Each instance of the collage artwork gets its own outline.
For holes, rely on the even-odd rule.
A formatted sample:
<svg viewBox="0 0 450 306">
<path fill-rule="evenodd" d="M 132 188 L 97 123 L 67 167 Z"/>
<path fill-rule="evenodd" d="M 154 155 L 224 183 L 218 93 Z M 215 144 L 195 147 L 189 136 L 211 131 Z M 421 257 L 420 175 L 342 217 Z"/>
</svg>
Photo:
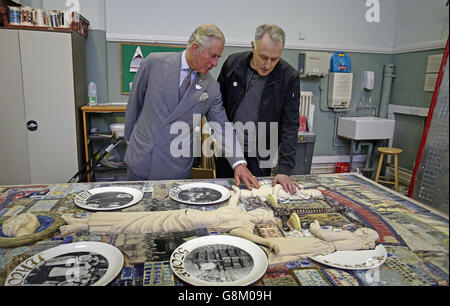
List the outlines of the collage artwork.
<svg viewBox="0 0 450 306">
<path fill-rule="evenodd" d="M 308 229 L 313 220 L 318 220 L 322 228 L 336 231 L 345 230 L 354 231 L 359 228 L 366 227 L 375 230 L 380 237 L 376 244 L 382 244 L 387 252 L 387 259 L 381 266 L 370 270 L 341 269 L 321 264 L 307 257 L 274 265 L 269 265 L 265 273 L 255 284 L 263 286 L 449 286 L 449 220 L 413 200 L 384 188 L 356 174 L 342 173 L 343 174 L 292 176 L 305 189 L 317 189 L 324 195 L 321 199 L 295 199 L 278 204 L 299 215 L 301 231 L 296 229 L 284 230 L 281 225 L 267 224 L 257 224 L 253 232 L 262 237 L 305 237 L 312 236 Z M 162 233 L 93 235 L 86 231 L 64 236 L 57 230 L 49 237 L 21 245 L 0 247 L 0 284 L 4 286 L 9 274 L 26 259 L 43 251 L 60 245 L 86 241 L 103 242 L 116 247 L 124 254 L 124 263 L 120 273 L 107 285 L 112 286 L 182 286 L 187 285 L 174 274 L 169 263 L 171 255 L 178 246 L 194 238 L 223 234 L 215 228 L 201 228 L 191 231 Z M 77 207 L 74 202 L 76 195 L 93 188 L 115 186 L 131 187 L 142 191 L 144 197 L 137 204 L 121 209 L 122 212 L 164 211 L 188 208 L 206 211 L 214 210 L 226 204 L 200 205 L 187 205 L 175 201 L 168 196 L 170 190 L 187 181 L 146 181 L 142 182 L 117 182 L 46 185 L 0 186 L 0 224 L 10 217 L 26 212 L 46 211 L 60 215 L 69 213 L 77 217 L 87 218 L 94 212 Z M 272 210 L 254 198 L 240 198 L 240 206 L 248 211 L 258 208 Z M 204 180 L 230 189 L 234 181 L 230 179 Z M 0 230 L 0 240 L 4 237 Z M 270 178 L 265 179 L 270 183 Z"/>
</svg>

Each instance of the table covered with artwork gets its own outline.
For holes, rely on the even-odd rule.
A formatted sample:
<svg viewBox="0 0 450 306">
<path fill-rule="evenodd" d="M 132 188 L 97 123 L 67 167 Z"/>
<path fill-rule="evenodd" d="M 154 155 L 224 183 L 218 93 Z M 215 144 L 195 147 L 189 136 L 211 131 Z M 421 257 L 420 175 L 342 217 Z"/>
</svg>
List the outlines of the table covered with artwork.
<svg viewBox="0 0 450 306">
<path fill-rule="evenodd" d="M 0 285 L 24 285 L 39 281 L 44 285 L 67 284 L 72 285 L 91 284 L 100 279 L 100 285 L 117 286 L 187 286 L 206 283 L 192 282 L 176 273 L 176 256 L 196 246 L 202 246 L 201 250 L 191 257 L 190 264 L 216 282 L 225 284 L 238 275 L 248 274 L 248 266 L 260 266 L 243 285 L 280 286 L 448 286 L 449 278 L 449 229 L 448 216 L 380 185 L 356 173 L 335 174 L 293 176 L 305 192 L 278 199 L 276 210 L 264 196 L 239 197 L 238 206 L 241 211 L 248 213 L 258 209 L 275 215 L 276 224 L 254 223 L 254 235 L 275 242 L 279 239 L 311 237 L 310 226 L 317 221 L 321 229 L 330 233 L 355 232 L 362 228 L 374 230 L 379 237 L 374 246 L 364 252 L 381 252 L 380 263 L 358 263 L 358 256 L 367 256 L 361 251 L 347 258 L 337 251 L 330 253 L 328 257 L 320 256 L 277 257 L 266 247 L 261 247 L 252 242 L 247 252 L 241 252 L 239 242 L 245 239 L 232 236 L 228 232 L 212 227 L 201 227 L 183 230 L 152 232 L 120 232 L 97 234 L 82 226 L 70 234 L 63 234 L 60 229 L 68 222 L 60 217 L 70 215 L 77 220 L 87 220 L 103 210 L 111 214 L 129 212 L 134 216 L 144 212 L 189 211 L 214 212 L 228 203 L 222 199 L 211 204 L 181 202 L 174 199 L 174 189 L 181 196 L 182 187 L 191 183 L 215 184 L 226 190 L 233 190 L 234 179 L 76 183 L 40 185 L 0 186 L 0 265 Z M 131 201 L 110 201 L 110 207 L 94 206 L 84 206 L 79 202 L 88 190 L 99 190 L 108 187 L 117 190 L 137 190 Z M 6 220 L 27 212 L 37 216 L 39 227 L 34 234 L 12 239 L 3 232 Z M 229 240 L 234 248 L 210 249 L 208 243 L 220 240 L 225 246 Z M 271 185 L 271 177 L 259 179 L 263 186 Z M 55 258 L 52 262 L 40 263 L 46 255 Z M 79 246 L 76 259 L 67 255 Z M 298 219 L 288 218 L 293 212 Z M 95 200 L 101 203 L 102 193 Z M 79 278 L 81 274 L 86 276 L 82 282 Z M 371 255 L 371 260 L 379 257 Z M 289 213 L 282 216 L 281 211 Z"/>
</svg>

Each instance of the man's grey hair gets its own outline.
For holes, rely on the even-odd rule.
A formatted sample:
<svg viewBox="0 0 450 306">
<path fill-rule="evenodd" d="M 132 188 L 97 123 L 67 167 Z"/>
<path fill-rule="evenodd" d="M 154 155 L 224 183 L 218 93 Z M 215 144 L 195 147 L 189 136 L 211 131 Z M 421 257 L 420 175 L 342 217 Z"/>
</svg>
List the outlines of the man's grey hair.
<svg viewBox="0 0 450 306">
<path fill-rule="evenodd" d="M 280 27 L 274 24 L 265 24 L 260 26 L 256 29 L 255 36 L 255 43 L 256 43 L 267 33 L 272 41 L 276 42 L 280 42 L 281 41 L 284 49 L 285 43 L 285 34 L 284 30 Z"/>
<path fill-rule="evenodd" d="M 200 49 L 208 48 L 210 45 L 213 38 L 219 39 L 225 43 L 225 38 L 222 32 L 216 25 L 210 24 L 204 24 L 200 26 L 191 34 L 191 35 L 188 42 L 188 48 L 191 47 L 194 42 L 195 42 L 199 43 Z"/>
</svg>

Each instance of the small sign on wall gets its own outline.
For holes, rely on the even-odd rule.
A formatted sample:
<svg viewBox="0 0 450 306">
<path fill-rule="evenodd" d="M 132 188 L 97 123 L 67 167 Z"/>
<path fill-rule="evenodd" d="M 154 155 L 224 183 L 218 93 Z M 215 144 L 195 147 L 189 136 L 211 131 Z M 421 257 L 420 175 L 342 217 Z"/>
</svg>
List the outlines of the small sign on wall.
<svg viewBox="0 0 450 306">
<path fill-rule="evenodd" d="M 432 55 L 428 56 L 428 59 L 426 72 L 424 86 L 424 91 L 430 92 L 434 92 L 435 87 L 438 76 L 438 74 L 442 60 L 443 54 L 435 54 L 437 55 Z"/>
<path fill-rule="evenodd" d="M 437 55 L 432 55 L 428 56 L 427 68 L 426 73 L 438 73 L 439 71 L 442 60 L 443 54 L 435 54 Z"/>
<path fill-rule="evenodd" d="M 434 92 L 435 87 L 438 75 L 437 73 L 432 73 L 430 74 L 426 74 L 425 77 L 424 91 L 433 92 Z"/>
</svg>

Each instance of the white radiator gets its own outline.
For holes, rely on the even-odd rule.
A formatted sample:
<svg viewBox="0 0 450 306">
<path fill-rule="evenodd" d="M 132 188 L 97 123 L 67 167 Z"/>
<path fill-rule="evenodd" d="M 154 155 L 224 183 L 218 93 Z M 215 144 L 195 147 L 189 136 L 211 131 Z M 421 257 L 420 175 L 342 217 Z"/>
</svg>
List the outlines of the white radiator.
<svg viewBox="0 0 450 306">
<path fill-rule="evenodd" d="M 313 129 L 314 106 L 312 103 L 313 92 L 305 91 L 301 91 L 300 97 L 299 110 L 299 116 L 306 116 L 308 123 L 309 131 L 312 131 Z"/>
</svg>

